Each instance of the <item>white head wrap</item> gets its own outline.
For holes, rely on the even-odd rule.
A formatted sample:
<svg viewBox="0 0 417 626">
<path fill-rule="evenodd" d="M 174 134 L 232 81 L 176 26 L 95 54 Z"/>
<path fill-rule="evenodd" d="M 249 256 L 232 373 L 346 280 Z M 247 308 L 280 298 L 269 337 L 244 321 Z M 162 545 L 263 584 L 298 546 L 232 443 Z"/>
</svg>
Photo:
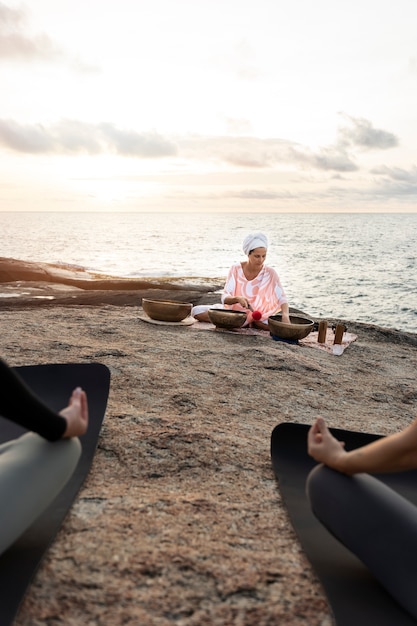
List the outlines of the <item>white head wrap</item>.
<svg viewBox="0 0 417 626">
<path fill-rule="evenodd" d="M 259 247 L 268 248 L 268 240 L 266 235 L 261 232 L 250 233 L 244 240 L 243 243 L 243 250 L 246 255 L 249 255 L 249 252 L 254 249 Z"/>
</svg>

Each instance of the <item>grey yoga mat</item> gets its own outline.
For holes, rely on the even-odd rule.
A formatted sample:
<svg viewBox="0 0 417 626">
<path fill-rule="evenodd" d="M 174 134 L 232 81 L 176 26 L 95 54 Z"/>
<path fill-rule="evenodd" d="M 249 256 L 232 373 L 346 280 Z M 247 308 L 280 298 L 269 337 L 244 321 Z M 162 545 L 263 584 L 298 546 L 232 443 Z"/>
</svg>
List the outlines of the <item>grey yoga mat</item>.
<svg viewBox="0 0 417 626">
<path fill-rule="evenodd" d="M 74 387 L 81 386 L 87 393 L 89 405 L 89 425 L 87 433 L 80 438 L 82 445 L 82 454 L 75 472 L 65 487 L 52 503 L 36 521 L 0 558 L 0 626 L 8 626 L 13 623 L 24 595 L 49 546 L 56 535 L 82 484 L 88 473 L 94 456 L 106 408 L 110 383 L 110 373 L 107 367 L 98 363 L 51 364 L 34 366 L 26 366 L 13 368 L 31 390 L 53 410 L 57 411 L 65 406 Z M 21 435 L 25 430 L 0 416 L 0 443 Z"/>
<path fill-rule="evenodd" d="M 334 623 L 338 626 L 416 626 L 416 621 L 391 598 L 360 560 L 333 537 L 315 517 L 311 511 L 305 492 L 306 477 L 316 463 L 307 453 L 307 435 L 309 426 L 296 423 L 281 423 L 274 428 L 271 438 L 271 460 L 281 494 L 292 524 L 307 557 L 322 584 L 334 617 Z M 379 475 L 377 477 L 412 502 L 417 505 L 417 470 L 407 472 Z M 337 429 L 331 429 L 332 433 L 339 439 L 345 442 L 346 449 L 354 449 L 377 439 L 381 436 Z"/>
</svg>

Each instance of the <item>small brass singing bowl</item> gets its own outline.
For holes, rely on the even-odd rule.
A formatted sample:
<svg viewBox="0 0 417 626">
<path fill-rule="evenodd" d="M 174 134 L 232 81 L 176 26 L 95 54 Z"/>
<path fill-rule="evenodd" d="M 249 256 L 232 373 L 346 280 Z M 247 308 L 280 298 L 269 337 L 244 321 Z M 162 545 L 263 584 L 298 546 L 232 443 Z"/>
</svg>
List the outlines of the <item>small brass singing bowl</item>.
<svg viewBox="0 0 417 626">
<path fill-rule="evenodd" d="M 281 339 L 296 341 L 307 337 L 314 327 L 314 321 L 308 318 L 292 315 L 290 315 L 290 324 L 282 322 L 282 314 L 278 314 L 268 317 L 268 326 L 272 335 L 280 338 Z"/>
<path fill-rule="evenodd" d="M 226 329 L 234 329 L 242 327 L 246 320 L 247 316 L 245 312 L 241 311 L 237 311 L 230 309 L 208 309 L 208 315 L 210 320 L 216 327 Z"/>
<path fill-rule="evenodd" d="M 192 303 L 179 302 L 166 300 L 153 300 L 142 298 L 142 306 L 145 313 L 152 319 L 160 321 L 175 322 L 179 322 L 190 316 L 192 308 Z"/>
</svg>

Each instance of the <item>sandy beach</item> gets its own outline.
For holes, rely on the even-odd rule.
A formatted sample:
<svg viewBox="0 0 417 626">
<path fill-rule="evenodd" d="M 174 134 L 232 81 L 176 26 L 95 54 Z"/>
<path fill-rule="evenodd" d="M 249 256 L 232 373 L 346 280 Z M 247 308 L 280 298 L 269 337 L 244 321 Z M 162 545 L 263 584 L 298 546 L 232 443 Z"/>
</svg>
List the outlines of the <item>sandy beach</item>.
<svg viewBox="0 0 417 626">
<path fill-rule="evenodd" d="M 271 626 L 275 624 L 329 626 L 333 622 L 324 594 L 293 532 L 272 470 L 269 451 L 271 433 L 276 424 L 290 420 L 309 424 L 320 413 L 332 426 L 386 435 L 408 425 L 417 412 L 417 335 L 346 321 L 348 329 L 359 337 L 338 358 L 316 349 L 272 341 L 269 336 L 243 336 L 182 326 L 157 326 L 140 321 L 140 296 L 131 290 L 119 299 L 120 292 L 99 292 L 86 304 L 83 290 L 73 290 L 64 300 L 5 298 L 1 304 L 2 356 L 13 366 L 53 362 L 102 362 L 110 368 L 112 377 L 109 403 L 92 470 L 28 592 L 15 625 L 19 626 L 140 625 L 159 626 Z M 193 293 L 191 300 L 214 301 L 214 293 Z"/>
</svg>

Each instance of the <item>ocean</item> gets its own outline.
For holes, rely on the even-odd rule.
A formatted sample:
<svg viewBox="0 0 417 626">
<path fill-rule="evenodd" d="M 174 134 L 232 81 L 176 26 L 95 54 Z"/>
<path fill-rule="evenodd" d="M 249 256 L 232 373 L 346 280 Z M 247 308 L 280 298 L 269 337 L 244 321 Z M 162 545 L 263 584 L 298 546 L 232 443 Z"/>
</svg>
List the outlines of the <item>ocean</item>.
<svg viewBox="0 0 417 626">
<path fill-rule="evenodd" d="M 230 265 L 244 258 L 241 245 L 247 233 L 258 230 L 265 232 L 271 241 L 266 262 L 277 270 L 291 305 L 317 317 L 329 317 L 366 322 L 417 334 L 417 214 L 393 214 L 241 213 L 70 213 L 0 212 L 1 243 L 0 256 L 80 267 L 116 277 L 154 277 L 225 278 Z"/>
</svg>

